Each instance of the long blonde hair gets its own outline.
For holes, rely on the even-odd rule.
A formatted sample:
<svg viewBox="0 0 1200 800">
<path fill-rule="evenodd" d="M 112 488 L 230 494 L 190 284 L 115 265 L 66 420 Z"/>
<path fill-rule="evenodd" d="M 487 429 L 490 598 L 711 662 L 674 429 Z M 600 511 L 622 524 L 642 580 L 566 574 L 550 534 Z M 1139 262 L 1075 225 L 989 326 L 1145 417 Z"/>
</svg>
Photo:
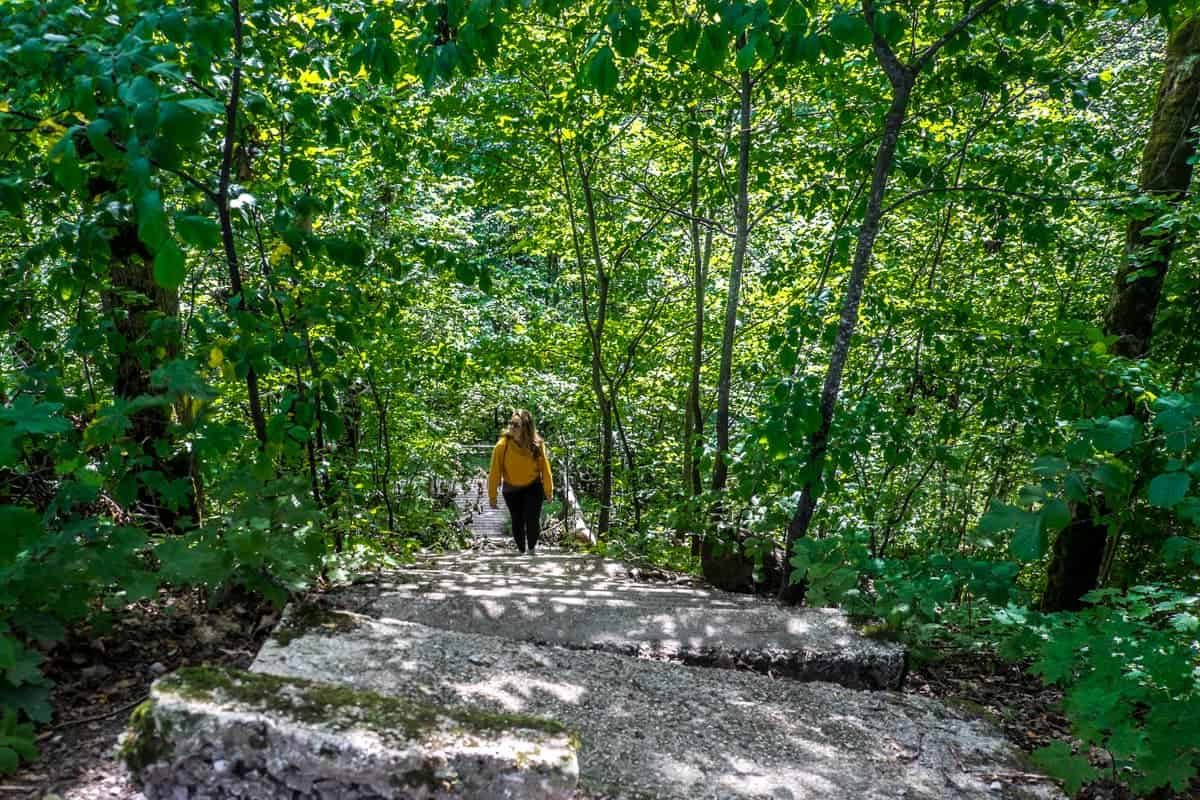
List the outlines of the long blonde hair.
<svg viewBox="0 0 1200 800">
<path fill-rule="evenodd" d="M 519 409 L 513 412 L 506 435 L 519 446 L 537 457 L 540 455 L 544 441 L 537 431 L 533 418 L 529 411 L 523 409 Z M 516 422 L 516 434 L 509 433 Z"/>
</svg>

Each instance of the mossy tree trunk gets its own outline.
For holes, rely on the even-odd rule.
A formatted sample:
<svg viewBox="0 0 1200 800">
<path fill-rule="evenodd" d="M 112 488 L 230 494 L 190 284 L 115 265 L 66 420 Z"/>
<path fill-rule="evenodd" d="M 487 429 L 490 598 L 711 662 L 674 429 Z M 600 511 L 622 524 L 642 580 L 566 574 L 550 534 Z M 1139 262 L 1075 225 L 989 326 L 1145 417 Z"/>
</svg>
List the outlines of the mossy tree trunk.
<svg viewBox="0 0 1200 800">
<path fill-rule="evenodd" d="M 153 277 L 153 256 L 139 238 L 135 221 L 125 219 L 109 242 L 109 286 L 102 294 L 103 306 L 116 334 L 112 378 L 114 395 L 127 403 L 162 395 L 162 390 L 152 385 L 152 373 L 178 354 L 179 342 L 178 316 L 179 304 L 177 291 L 163 288 Z M 158 472 L 165 482 L 185 480 L 191 483 L 191 466 L 187 454 L 172 454 L 169 404 L 163 402 L 151 405 L 137 403 L 128 415 L 130 423 L 126 436 L 136 445 L 134 456 L 143 462 L 139 471 Z M 148 482 L 139 479 L 136 500 L 167 531 L 179 530 L 183 515 L 197 520 L 195 491 L 188 491 L 188 501 L 180 508 L 173 507 L 151 489 Z"/>
<path fill-rule="evenodd" d="M 1145 195 L 1174 209 L 1187 193 L 1192 179 L 1195 131 L 1200 100 L 1200 15 L 1183 22 L 1169 38 L 1163 74 L 1159 86 L 1149 135 L 1142 159 L 1138 188 Z M 1104 323 L 1105 334 L 1117 337 L 1113 351 L 1124 358 L 1139 359 L 1148 356 L 1155 320 L 1175 240 L 1173 232 L 1152 228 L 1161 219 L 1156 216 L 1130 220 L 1125 231 L 1124 261 L 1117 271 Z M 1082 597 L 1098 585 L 1113 512 L 1100 501 L 1075 505 L 1070 523 L 1055 540 L 1041 607 L 1047 611 L 1076 610 L 1082 607 Z"/>
</svg>

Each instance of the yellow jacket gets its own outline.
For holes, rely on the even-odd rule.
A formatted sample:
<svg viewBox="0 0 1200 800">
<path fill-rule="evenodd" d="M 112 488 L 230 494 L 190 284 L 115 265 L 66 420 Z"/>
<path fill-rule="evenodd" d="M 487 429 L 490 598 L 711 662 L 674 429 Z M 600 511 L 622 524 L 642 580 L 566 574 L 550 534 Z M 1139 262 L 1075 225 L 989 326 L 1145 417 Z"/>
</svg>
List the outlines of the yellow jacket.
<svg viewBox="0 0 1200 800">
<path fill-rule="evenodd" d="M 497 501 L 497 489 L 503 480 L 505 489 L 518 489 L 529 485 L 540 477 L 546 499 L 551 500 L 553 492 L 552 475 L 546 452 L 546 446 L 544 441 L 540 448 L 540 455 L 537 459 L 505 434 L 501 436 L 493 450 L 488 480 L 488 494 L 490 504 L 495 505 Z"/>
</svg>

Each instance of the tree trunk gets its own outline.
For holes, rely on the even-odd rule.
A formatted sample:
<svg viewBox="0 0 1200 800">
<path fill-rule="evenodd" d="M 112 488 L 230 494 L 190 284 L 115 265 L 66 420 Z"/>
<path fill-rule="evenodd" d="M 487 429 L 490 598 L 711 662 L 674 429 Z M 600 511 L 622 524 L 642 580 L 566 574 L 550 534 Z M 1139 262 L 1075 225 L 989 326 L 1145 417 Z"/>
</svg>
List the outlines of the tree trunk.
<svg viewBox="0 0 1200 800">
<path fill-rule="evenodd" d="M 742 276 L 749 233 L 748 179 L 751 141 L 751 96 L 753 85 L 749 71 L 742 71 L 739 95 L 740 115 L 739 143 L 735 208 L 735 240 L 726 301 L 719 372 L 716 428 L 717 450 L 711 487 L 719 498 L 727 483 L 728 463 L 732 361 Z M 716 540 L 724 516 L 723 503 L 718 499 L 711 513 L 713 528 L 705 538 L 701 548 L 701 566 L 706 580 L 723 589 L 752 589 L 753 565 L 746 560 L 739 543 L 734 543 L 733 549 L 718 550 Z"/>
<path fill-rule="evenodd" d="M 899 136 L 917 77 L 943 46 L 981 16 L 998 5 L 1001 0 L 983 0 L 971 8 L 937 40 L 924 49 L 910 65 L 901 62 L 880 33 L 873 33 L 873 51 L 892 88 L 892 100 L 884 121 L 883 134 L 876 154 L 867 206 L 859 232 L 857 244 L 840 316 L 839 325 L 823 385 L 820 406 L 821 422 L 810 438 L 807 465 L 809 474 L 803 482 L 800 501 L 787 530 L 784 552 L 783 579 L 778 596 L 783 602 L 798 603 L 804 598 L 804 583 L 791 584 L 790 560 L 795 541 L 807 535 L 819 502 L 819 491 L 813 491 L 822 479 L 830 431 L 840 389 L 841 380 L 858 317 L 858 312 L 883 213 L 882 201 L 893 166 Z M 863 0 L 863 10 L 869 29 L 876 30 L 874 0 Z"/>
<path fill-rule="evenodd" d="M 639 488 L 636 460 L 633 450 L 629 443 L 619 410 L 617 386 L 613 385 L 609 390 L 609 395 L 612 400 L 613 417 L 626 463 L 626 473 L 628 477 L 634 513 L 634 529 L 640 534 L 643 529 L 641 500 L 639 496 Z"/>
<path fill-rule="evenodd" d="M 387 511 L 389 533 L 395 529 L 395 517 L 390 485 L 392 466 L 392 456 L 388 418 L 389 405 L 385 400 L 379 388 L 375 375 L 373 365 L 366 372 L 367 384 L 372 396 L 378 415 L 377 437 L 379 445 L 383 449 L 384 458 L 379 488 L 382 494 Z"/>
<path fill-rule="evenodd" d="M 611 517 L 612 489 L 613 427 L 611 401 L 605 391 L 602 358 L 603 354 L 602 343 L 608 310 L 609 278 L 599 246 L 596 215 L 589 174 L 579 154 L 575 151 L 576 168 L 584 199 L 591 257 L 596 273 L 598 289 L 596 314 L 594 321 L 591 312 L 587 276 L 587 269 L 572 192 L 566 156 L 560 135 L 555 140 L 563 191 L 580 279 L 580 299 L 590 350 L 591 384 L 601 421 L 601 454 L 602 470 L 600 500 L 600 513 L 597 529 L 597 538 L 604 538 L 608 533 Z"/>
<path fill-rule="evenodd" d="M 113 381 L 114 394 L 125 401 L 163 393 L 151 385 L 151 373 L 178 354 L 178 338 L 173 332 L 161 348 L 152 329 L 156 320 L 162 317 L 176 320 L 179 310 L 178 294 L 159 285 L 153 278 L 153 258 L 138 236 L 136 222 L 120 225 L 110 243 L 109 280 L 112 288 L 103 295 L 103 304 L 125 345 L 117 355 Z M 169 439 L 170 408 L 164 405 L 140 408 L 130 413 L 129 437 L 147 463 L 143 468 L 160 472 L 166 481 L 181 479 L 192 481 L 190 458 L 184 453 L 165 458 L 159 454 L 159 447 Z M 198 517 L 195 492 L 189 493 L 188 505 L 181 509 L 168 509 L 150 488 L 139 481 L 138 498 L 141 504 L 154 510 L 154 515 L 165 530 L 174 531 L 179 527 L 180 511 L 195 521 Z"/>
<path fill-rule="evenodd" d="M 1175 208 L 1189 190 L 1193 172 L 1194 138 L 1200 94 L 1200 16 L 1186 20 L 1170 37 L 1149 136 L 1143 155 L 1139 180 L 1140 191 Z M 1146 231 L 1158 218 L 1131 220 L 1127 225 L 1124 251 L 1125 261 L 1117 271 L 1104 326 L 1105 334 L 1117 337 L 1114 354 L 1136 360 L 1148 356 L 1154 323 L 1175 240 L 1173 233 L 1158 237 Z M 1044 611 L 1080 610 L 1083 595 L 1097 587 L 1107 541 L 1110 510 L 1099 500 L 1094 503 L 1081 503 L 1074 506 L 1071 521 L 1055 540 L 1041 604 Z"/>
<path fill-rule="evenodd" d="M 728 470 L 727 459 L 729 443 L 731 379 L 733 351 L 743 269 L 748 240 L 748 182 L 750 142 L 751 93 L 752 87 L 749 72 L 742 72 L 740 87 L 740 123 L 737 177 L 737 196 L 735 202 L 735 241 L 726 301 L 719 372 L 717 416 L 716 422 L 717 454 L 712 484 L 713 489 L 718 492 L 723 490 L 727 481 Z"/>
<path fill-rule="evenodd" d="M 693 504 L 698 502 L 703 489 L 698 459 L 694 453 L 702 440 L 703 422 L 701 407 L 701 376 L 705 314 L 705 298 L 708 260 L 711 253 L 712 235 L 711 229 L 707 232 L 702 250 L 699 226 L 699 177 L 701 154 L 696 135 L 693 130 L 691 176 L 691 215 L 689 234 L 693 258 L 694 306 L 688 393 L 685 402 L 684 451 L 683 455 L 685 494 Z M 700 556 L 701 542 L 701 530 L 692 530 L 691 534 L 692 556 Z M 692 123 L 697 120 L 693 110 Z M 692 523 L 697 528 L 698 520 Z"/>
<path fill-rule="evenodd" d="M 229 190 L 240 98 L 242 45 L 242 21 L 240 13 L 239 0 L 232 0 L 231 6 L 234 34 L 234 55 L 230 86 L 230 96 L 227 104 L 222 158 L 216 202 L 221 230 L 223 246 L 230 278 L 231 304 L 235 299 L 248 311 L 254 312 L 255 308 L 244 292 L 229 207 Z M 246 380 L 252 424 L 261 447 L 265 446 L 267 439 L 265 418 L 262 409 L 257 374 L 252 364 L 248 364 Z"/>
<path fill-rule="evenodd" d="M 592 386 L 601 416 L 601 445 L 602 475 L 600 497 L 600 513 L 596 536 L 603 539 L 607 534 L 611 524 L 611 512 L 613 492 L 613 470 L 614 428 L 612 416 L 613 398 L 605 392 L 603 373 L 603 356 L 602 343 L 607 316 L 610 279 L 605 267 L 599 244 L 596 213 L 589 175 L 577 153 L 577 165 L 584 198 L 590 247 L 596 272 L 598 289 L 595 322 L 591 329 L 591 368 Z"/>
<path fill-rule="evenodd" d="M 819 492 L 813 489 L 821 481 L 830 432 L 844 369 L 858 318 L 858 312 L 882 216 L 882 203 L 888 179 L 893 168 L 896 147 L 916 76 L 914 72 L 897 61 L 879 55 L 892 86 L 892 100 L 884 122 L 883 134 L 876 155 L 867 207 L 859 233 L 854 260 L 848 280 L 837 333 L 823 385 L 820 404 L 821 423 L 810 438 L 806 463 L 811 474 L 804 482 L 798 507 L 788 527 L 784 552 L 784 577 L 779 594 L 781 601 L 797 603 L 803 599 L 804 584 L 791 584 L 790 560 L 795 541 L 807 535 L 819 501 Z"/>
</svg>

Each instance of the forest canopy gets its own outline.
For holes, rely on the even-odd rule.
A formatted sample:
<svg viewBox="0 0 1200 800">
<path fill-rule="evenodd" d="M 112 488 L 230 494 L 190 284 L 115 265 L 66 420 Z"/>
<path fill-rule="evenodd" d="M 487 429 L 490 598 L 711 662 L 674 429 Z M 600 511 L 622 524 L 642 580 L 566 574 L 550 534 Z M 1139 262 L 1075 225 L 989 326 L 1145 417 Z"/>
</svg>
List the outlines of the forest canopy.
<svg viewBox="0 0 1200 800">
<path fill-rule="evenodd" d="M 167 587 L 201 587 L 213 603 L 237 586 L 281 602 L 308 586 L 427 547 L 455 547 L 458 531 L 445 489 L 472 472 L 514 407 L 530 408 L 598 535 L 597 551 L 699 572 L 719 587 L 845 610 L 911 646 L 998 652 L 1064 689 L 1075 738 L 1110 753 L 1113 773 L 1138 792 L 1187 788 L 1200 769 L 1200 275 L 1196 269 L 1200 209 L 1191 192 L 1200 100 L 1200 7 L 1170 0 L 655 1 L 451 0 L 447 2 L 256 0 L 5 0 L 0 7 L 0 772 L 33 757 L 36 727 L 51 718 L 44 658 L 73 625 L 103 625 Z M 1072 791 L 1100 775 L 1083 749 L 1060 743 L 1035 756 Z"/>
</svg>

